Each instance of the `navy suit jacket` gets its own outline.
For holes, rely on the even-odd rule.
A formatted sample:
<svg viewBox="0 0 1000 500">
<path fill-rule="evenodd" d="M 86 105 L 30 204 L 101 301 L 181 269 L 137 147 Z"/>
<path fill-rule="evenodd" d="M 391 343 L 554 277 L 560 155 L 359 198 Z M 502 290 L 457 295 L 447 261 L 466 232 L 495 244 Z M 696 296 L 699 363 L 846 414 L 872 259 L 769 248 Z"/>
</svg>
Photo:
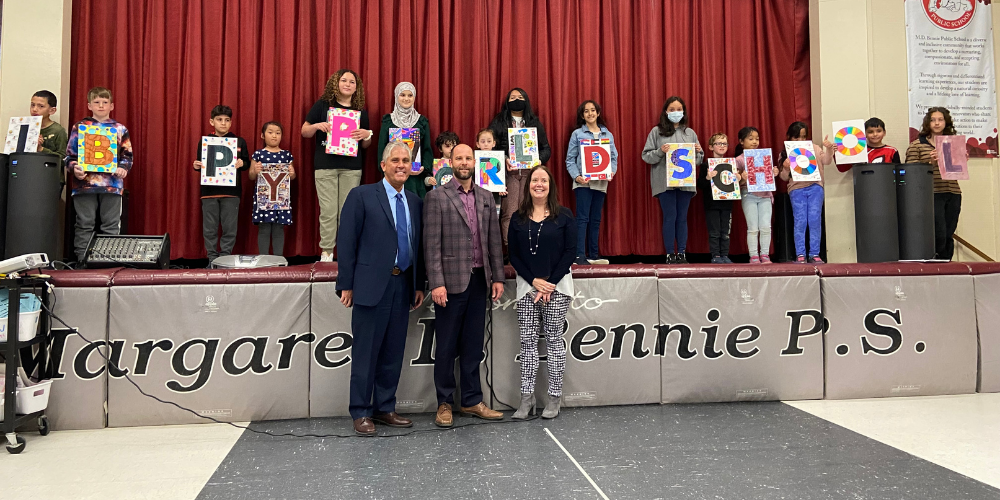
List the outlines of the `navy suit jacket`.
<svg viewBox="0 0 1000 500">
<path fill-rule="evenodd" d="M 350 191 L 342 209 L 337 239 L 338 273 L 336 291 L 353 290 L 353 302 L 364 307 L 378 305 L 388 285 L 395 263 L 397 243 L 396 229 L 384 184 L 380 182 L 358 186 Z M 411 252 L 413 265 L 411 298 L 415 291 L 424 289 L 426 278 L 421 242 L 422 200 L 412 192 L 404 190 L 409 209 L 412 228 Z"/>
</svg>

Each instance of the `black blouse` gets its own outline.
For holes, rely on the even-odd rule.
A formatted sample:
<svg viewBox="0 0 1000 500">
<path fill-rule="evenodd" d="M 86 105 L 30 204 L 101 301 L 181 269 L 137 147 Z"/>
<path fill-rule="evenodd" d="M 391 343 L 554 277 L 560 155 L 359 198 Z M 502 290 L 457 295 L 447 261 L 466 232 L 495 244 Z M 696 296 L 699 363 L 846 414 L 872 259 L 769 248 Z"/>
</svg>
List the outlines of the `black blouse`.
<svg viewBox="0 0 1000 500">
<path fill-rule="evenodd" d="M 540 224 L 515 213 L 511 218 L 508 230 L 508 250 L 511 263 L 518 275 L 530 284 L 537 277 L 556 285 L 569 271 L 577 252 L 577 229 L 574 216 L 568 208 L 563 207 L 557 217 L 544 219 Z"/>
</svg>

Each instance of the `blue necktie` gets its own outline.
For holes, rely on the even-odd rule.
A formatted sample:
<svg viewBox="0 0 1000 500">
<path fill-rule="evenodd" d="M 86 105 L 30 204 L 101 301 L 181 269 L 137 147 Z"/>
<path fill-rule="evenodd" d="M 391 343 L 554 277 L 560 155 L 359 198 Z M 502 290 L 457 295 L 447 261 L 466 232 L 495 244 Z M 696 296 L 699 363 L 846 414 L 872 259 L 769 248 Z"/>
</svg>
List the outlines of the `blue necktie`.
<svg viewBox="0 0 1000 500">
<path fill-rule="evenodd" d="M 410 265 L 410 249 L 407 226 L 406 214 L 402 192 L 395 195 L 396 201 L 396 221 L 397 243 L 397 266 L 402 270 L 406 270 Z"/>
</svg>

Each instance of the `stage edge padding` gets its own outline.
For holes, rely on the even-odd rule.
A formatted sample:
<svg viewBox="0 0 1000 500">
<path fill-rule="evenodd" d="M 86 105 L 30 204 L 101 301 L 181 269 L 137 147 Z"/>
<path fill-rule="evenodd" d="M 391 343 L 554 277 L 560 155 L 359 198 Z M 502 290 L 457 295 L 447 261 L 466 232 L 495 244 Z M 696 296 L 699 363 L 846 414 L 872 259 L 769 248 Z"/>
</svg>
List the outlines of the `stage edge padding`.
<svg viewBox="0 0 1000 500">
<path fill-rule="evenodd" d="M 978 392 L 1000 392 L 1000 274 L 988 274 L 973 276 L 974 282 L 976 306 L 976 317 L 978 326 L 979 342 L 979 374 L 977 388 Z"/>
<path fill-rule="evenodd" d="M 112 287 L 109 307 L 112 356 L 149 393 L 222 421 L 241 421 L 304 418 L 308 416 L 309 366 L 309 283 L 273 283 L 269 284 L 216 284 Z M 108 425 L 112 427 L 198 423 L 204 420 L 174 407 L 158 403 L 142 395 L 122 377 L 111 372 L 108 385 Z"/>
<path fill-rule="evenodd" d="M 662 403 L 726 402 L 730 401 L 822 399 L 823 395 L 823 348 L 819 278 L 813 274 L 796 276 L 760 277 L 672 278 L 659 280 L 659 323 L 650 335 L 654 353 L 661 361 Z"/>
<path fill-rule="evenodd" d="M 109 288 L 65 288 L 57 286 L 53 291 L 54 313 L 79 331 L 79 336 L 52 319 L 53 337 L 50 346 L 50 357 L 54 371 L 52 376 L 54 380 L 47 410 L 51 428 L 55 430 L 101 429 L 106 426 L 107 368 L 102 352 L 107 355 L 107 335 Z M 87 344 L 80 335 L 92 341 L 96 345 Z"/>
<path fill-rule="evenodd" d="M 975 301 L 972 275 L 931 275 L 822 277 L 824 315 L 830 324 L 826 337 L 826 398 L 835 399 L 962 394 L 975 392 L 977 373 L 977 338 Z"/>
</svg>

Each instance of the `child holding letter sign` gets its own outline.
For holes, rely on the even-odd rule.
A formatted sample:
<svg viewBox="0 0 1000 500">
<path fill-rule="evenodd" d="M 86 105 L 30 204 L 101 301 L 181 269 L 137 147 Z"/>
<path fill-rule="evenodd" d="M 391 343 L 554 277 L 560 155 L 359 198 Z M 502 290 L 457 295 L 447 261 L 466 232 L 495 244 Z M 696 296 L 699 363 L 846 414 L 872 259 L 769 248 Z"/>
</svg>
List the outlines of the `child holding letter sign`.
<svg viewBox="0 0 1000 500">
<path fill-rule="evenodd" d="M 85 118 L 72 127 L 66 149 L 65 165 L 68 171 L 76 217 L 74 248 L 78 261 L 82 261 L 94 232 L 97 217 L 100 212 L 102 234 L 120 234 L 120 219 L 122 208 L 123 181 L 133 166 L 133 152 L 128 131 L 124 125 L 109 117 L 114 108 L 111 91 L 101 87 L 95 87 L 88 92 L 88 107 L 93 117 Z M 112 154 L 109 146 L 98 145 L 103 134 L 91 137 L 88 131 L 93 128 L 101 128 L 114 131 L 116 153 Z M 83 165 L 108 164 L 117 161 L 114 171 L 108 173 L 84 170 Z"/>
<path fill-rule="evenodd" d="M 210 146 L 204 149 L 200 140 L 196 158 L 200 159 L 193 162 L 193 166 L 203 180 L 200 190 L 203 216 L 203 233 L 209 265 L 217 257 L 231 255 L 236 239 L 240 198 L 241 192 L 240 171 L 247 170 L 250 166 L 249 150 L 245 141 L 231 132 L 233 110 L 229 106 L 217 105 L 211 111 L 210 124 L 213 128 L 213 137 L 235 139 L 237 144 L 235 163 L 236 173 L 234 186 L 204 182 L 203 170 L 215 169 L 218 165 L 231 163 L 232 159 L 227 156 L 232 154 L 229 149 L 222 146 Z M 208 156 L 203 158 L 203 149 Z M 221 225 L 221 237 L 218 231 Z"/>
<path fill-rule="evenodd" d="M 835 145 L 826 137 L 823 142 L 823 147 L 813 144 L 810 152 L 808 147 L 792 148 L 782 161 L 780 178 L 788 182 L 787 191 L 792 205 L 794 224 L 793 234 L 797 263 L 808 263 L 820 264 L 824 263 L 819 256 L 822 231 L 822 211 L 824 200 L 824 165 L 833 162 L 835 154 Z M 786 145 L 798 142 L 808 141 L 809 129 L 804 122 L 794 122 L 789 128 L 786 135 Z M 811 177 L 807 173 L 818 172 L 819 180 L 796 179 L 791 166 L 792 157 L 813 160 L 816 164 L 812 165 L 805 161 L 796 161 L 796 168 L 803 173 L 803 177 Z M 806 248 L 805 235 L 807 227 L 809 231 L 809 244 Z"/>
<path fill-rule="evenodd" d="M 373 132 L 369 127 L 369 117 L 365 105 L 364 85 L 357 73 L 347 69 L 340 69 L 328 79 L 322 96 L 310 109 L 301 128 L 301 135 L 305 138 L 315 137 L 314 173 L 317 196 L 320 208 L 319 224 L 321 255 L 321 261 L 332 262 L 341 209 L 347 198 L 349 191 L 360 184 L 362 176 L 363 158 L 359 149 L 354 156 L 328 154 L 327 146 L 332 130 L 327 118 L 331 109 L 352 110 L 360 113 L 359 128 L 351 131 L 347 136 L 358 142 L 361 149 L 370 147 Z"/>
<path fill-rule="evenodd" d="M 613 137 L 608 129 L 600 107 L 594 100 L 586 100 L 577 109 L 577 129 L 572 132 L 566 157 L 566 167 L 570 175 L 574 180 L 574 191 L 576 198 L 577 248 L 577 257 L 575 263 L 579 265 L 598 264 L 609 264 L 608 260 L 599 255 L 598 240 L 602 209 L 608 188 L 608 184 L 617 170 L 618 154 Z M 591 176 L 590 171 L 604 171 L 599 177 Z"/>
<path fill-rule="evenodd" d="M 663 214 L 663 242 L 667 253 L 666 264 L 687 264 L 685 255 L 688 232 L 687 217 L 689 205 L 696 192 L 696 186 L 670 187 L 668 183 L 667 153 L 671 149 L 669 144 L 695 144 L 696 155 L 695 160 L 697 165 L 702 162 L 704 155 L 696 133 L 689 126 L 689 119 L 684 101 L 680 97 L 672 96 L 665 101 L 658 123 L 648 134 L 642 154 L 643 161 L 650 165 L 650 174 L 652 193 L 658 200 Z"/>
<path fill-rule="evenodd" d="M 774 184 L 774 178 L 780 173 L 774 166 L 770 155 L 766 156 L 762 165 L 751 165 L 748 170 L 745 150 L 757 150 L 760 143 L 760 132 L 754 127 L 744 127 L 738 133 L 738 144 L 735 151 L 737 155 L 736 162 L 741 181 L 740 188 L 744 194 L 741 201 L 747 225 L 747 243 L 751 264 L 771 264 L 769 254 L 771 239 L 771 226 Z M 749 180 L 752 176 L 756 180 L 756 173 L 770 187 L 770 191 L 751 191 Z M 761 172 L 770 165 L 771 171 Z"/>
<path fill-rule="evenodd" d="M 284 235 L 285 226 L 290 225 L 292 221 L 290 190 L 282 194 L 278 187 L 296 178 L 296 174 L 293 164 L 293 154 L 280 148 L 283 128 L 279 122 L 272 121 L 263 124 L 261 136 L 266 146 L 252 154 L 252 164 L 249 174 L 250 180 L 257 180 L 258 187 L 255 191 L 255 200 L 252 219 L 254 224 L 258 226 L 258 253 L 267 255 L 272 248 L 272 255 L 283 255 Z M 269 198 L 265 199 L 265 206 L 280 205 L 289 207 L 286 209 L 276 209 L 270 210 L 262 209 L 259 199 L 262 195 Z M 268 169 L 280 165 L 287 165 L 287 173 L 278 169 Z M 287 198 L 283 200 L 277 198 L 273 204 L 270 199 L 280 197 L 284 194 Z"/>
<path fill-rule="evenodd" d="M 739 177 L 737 173 L 734 159 L 722 160 L 728 151 L 728 138 L 723 132 L 717 132 L 711 136 L 709 143 L 712 158 L 719 159 L 724 163 L 717 168 L 710 168 L 710 159 L 706 156 L 697 175 L 698 186 L 702 193 L 703 204 L 708 232 L 711 263 L 724 264 L 733 264 L 729 257 L 731 219 L 734 200 L 740 198 Z M 715 199 L 713 184 L 736 192 L 731 199 Z M 721 171 L 726 173 L 719 173 L 723 165 L 729 165 L 726 170 Z M 725 175 L 729 177 L 726 181 L 732 182 L 724 182 Z"/>
<path fill-rule="evenodd" d="M 935 145 L 937 136 L 957 135 L 949 110 L 943 107 L 932 107 L 927 110 L 917 139 L 910 144 L 906 151 L 905 163 L 925 163 L 933 166 L 934 223 L 935 231 L 935 250 L 937 259 L 951 260 L 954 253 L 953 235 L 956 230 L 961 210 L 961 191 L 958 181 L 944 179 L 941 174 L 939 163 L 941 159 Z"/>
<path fill-rule="evenodd" d="M 544 127 L 533 111 L 527 94 L 522 88 L 514 88 L 508 94 L 502 105 L 500 112 L 495 116 L 490 125 L 496 144 L 494 149 L 505 152 L 509 152 L 508 128 L 535 128 L 537 132 L 537 147 L 540 164 L 546 164 L 551 156 L 551 150 Z M 528 181 L 528 170 L 518 169 L 508 156 L 506 164 L 507 175 L 505 180 L 508 194 L 501 200 L 501 231 L 506 254 L 508 240 L 507 235 L 511 217 L 519 208 L 522 195 L 522 185 Z"/>
</svg>

